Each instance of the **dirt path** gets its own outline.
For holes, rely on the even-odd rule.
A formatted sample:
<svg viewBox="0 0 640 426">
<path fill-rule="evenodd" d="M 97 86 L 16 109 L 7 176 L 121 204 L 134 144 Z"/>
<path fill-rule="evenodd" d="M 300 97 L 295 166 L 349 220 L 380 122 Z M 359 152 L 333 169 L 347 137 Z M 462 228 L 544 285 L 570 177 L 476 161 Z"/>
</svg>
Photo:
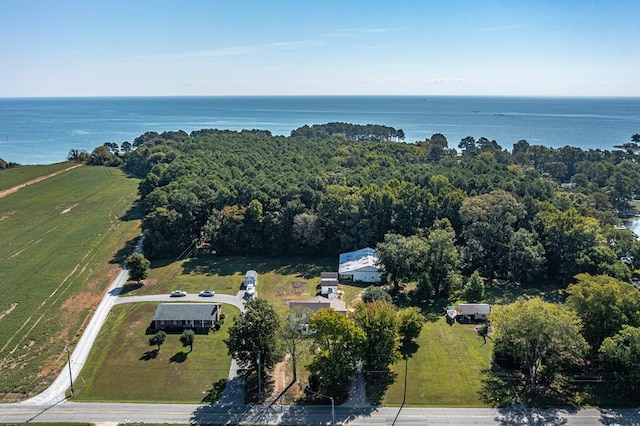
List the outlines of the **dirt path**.
<svg viewBox="0 0 640 426">
<path fill-rule="evenodd" d="M 29 181 L 15 186 L 5 190 L 0 191 L 0 199 L 10 194 L 14 193 L 23 188 L 31 184 L 34 184 L 52 177 L 70 170 L 79 167 L 83 164 L 78 164 L 65 169 L 54 172 L 50 174 L 38 177 L 33 179 Z"/>
</svg>

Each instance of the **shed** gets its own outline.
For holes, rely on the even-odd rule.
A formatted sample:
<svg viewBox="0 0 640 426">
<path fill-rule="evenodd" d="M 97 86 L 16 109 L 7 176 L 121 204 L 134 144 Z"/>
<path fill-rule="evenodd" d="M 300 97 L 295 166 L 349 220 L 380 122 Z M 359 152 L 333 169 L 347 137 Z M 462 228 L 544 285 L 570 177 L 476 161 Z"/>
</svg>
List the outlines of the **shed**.
<svg viewBox="0 0 640 426">
<path fill-rule="evenodd" d="M 201 303 L 161 303 L 157 308 L 153 319 L 154 329 L 161 330 L 200 329 L 207 330 L 213 327 L 215 323 L 220 317 L 221 308 L 219 304 Z"/>
<path fill-rule="evenodd" d="M 379 260 L 373 248 L 364 248 L 359 250 L 340 254 L 338 272 L 340 280 L 356 282 L 379 283 L 382 281 L 382 275 L 384 271 L 383 266 L 379 264 Z"/>
<path fill-rule="evenodd" d="M 465 304 L 458 304 L 456 310 L 458 314 L 457 318 L 459 322 L 468 322 L 486 320 L 488 315 L 491 313 L 491 305 L 487 304 L 471 303 Z"/>
<path fill-rule="evenodd" d="M 320 287 L 321 285 L 321 294 L 329 298 L 333 298 L 338 297 L 338 287 L 339 283 L 338 278 L 338 272 L 321 272 Z"/>
<path fill-rule="evenodd" d="M 243 284 L 247 290 L 248 290 L 250 286 L 255 288 L 256 286 L 257 288 L 258 280 L 258 275 L 256 271 L 254 270 L 248 270 L 245 274 L 243 281 Z"/>
</svg>

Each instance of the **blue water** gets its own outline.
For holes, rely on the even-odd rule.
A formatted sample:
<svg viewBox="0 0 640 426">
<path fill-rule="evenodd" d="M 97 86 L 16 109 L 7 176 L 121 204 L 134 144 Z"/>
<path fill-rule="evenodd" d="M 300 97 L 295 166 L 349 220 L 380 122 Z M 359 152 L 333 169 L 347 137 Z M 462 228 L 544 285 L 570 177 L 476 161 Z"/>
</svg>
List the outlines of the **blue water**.
<svg viewBox="0 0 640 426">
<path fill-rule="evenodd" d="M 398 96 L 392 97 L 328 96 L 324 97 L 185 97 L 135 98 L 58 98 L 0 99 L 0 158 L 23 164 L 44 164 L 63 161 L 71 148 L 91 150 L 107 141 L 121 143 L 148 131 L 184 130 L 188 132 L 204 128 L 239 130 L 246 129 L 266 129 L 277 135 L 289 135 L 292 130 L 305 124 L 318 124 L 335 121 L 363 124 L 381 124 L 404 130 L 407 142 L 421 141 L 435 133 L 442 133 L 447 137 L 450 147 L 456 147 L 465 136 L 484 137 L 495 140 L 504 148 L 510 149 L 520 139 L 551 147 L 570 145 L 586 149 L 612 149 L 613 145 L 628 142 L 632 134 L 640 133 L 640 98 L 561 98 L 449 97 Z"/>
</svg>

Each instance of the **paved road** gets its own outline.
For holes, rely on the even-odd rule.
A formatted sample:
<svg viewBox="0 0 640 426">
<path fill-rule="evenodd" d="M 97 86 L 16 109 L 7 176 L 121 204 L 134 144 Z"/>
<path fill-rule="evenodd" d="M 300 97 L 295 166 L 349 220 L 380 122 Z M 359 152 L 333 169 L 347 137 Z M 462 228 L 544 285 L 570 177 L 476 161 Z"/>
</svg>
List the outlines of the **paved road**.
<svg viewBox="0 0 640 426">
<path fill-rule="evenodd" d="M 105 423 L 109 422 L 168 423 L 186 424 L 190 423 L 239 424 L 325 425 L 331 423 L 331 406 L 234 406 L 216 405 L 212 406 L 157 404 L 107 404 L 62 402 L 51 406 L 38 406 L 0 405 L 0 423 L 25 422 L 86 422 Z M 396 407 L 374 408 L 348 408 L 337 406 L 335 410 L 336 424 L 365 425 L 430 425 L 447 426 L 488 425 L 511 426 L 532 425 L 567 426 L 640 425 L 640 415 L 637 410 L 628 409 L 618 410 L 587 409 L 574 412 L 553 409 L 535 411 L 482 409 L 468 408 L 401 408 Z"/>
<path fill-rule="evenodd" d="M 165 295 L 126 296 L 118 297 L 114 304 L 147 302 L 202 302 L 231 304 L 244 312 L 244 303 L 243 299 L 244 291 L 240 291 L 237 295 L 217 294 L 212 297 L 201 297 L 196 294 L 189 294 L 183 297 L 172 297 L 167 294 Z"/>
</svg>

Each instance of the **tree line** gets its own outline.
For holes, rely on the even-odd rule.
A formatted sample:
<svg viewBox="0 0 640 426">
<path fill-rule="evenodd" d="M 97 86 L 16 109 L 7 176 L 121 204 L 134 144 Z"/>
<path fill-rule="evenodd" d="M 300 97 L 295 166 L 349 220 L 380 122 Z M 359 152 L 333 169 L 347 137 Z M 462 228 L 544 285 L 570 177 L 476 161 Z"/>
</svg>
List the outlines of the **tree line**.
<svg viewBox="0 0 640 426">
<path fill-rule="evenodd" d="M 394 283 L 421 280 L 433 289 L 431 297 L 448 294 L 460 280 L 459 273 L 468 276 L 477 269 L 483 276 L 518 283 L 527 283 L 542 278 L 567 284 L 577 273 L 606 274 L 628 281 L 640 262 L 640 246 L 630 231 L 619 228 L 619 215 L 631 211 L 629 201 L 640 192 L 640 165 L 635 154 L 626 151 L 586 150 L 568 146 L 556 149 L 517 141 L 510 152 L 488 138 L 463 138 L 455 150 L 441 133 L 418 143 L 354 141 L 341 136 L 301 136 L 298 128 L 288 138 L 257 130 L 234 131 L 209 129 L 191 132 L 148 132 L 121 146 L 110 142 L 97 148 L 84 159 L 91 164 L 116 165 L 141 178 L 139 193 L 146 236 L 144 250 L 147 257 L 170 257 L 206 241 L 219 253 L 233 255 L 333 255 L 368 246 L 389 250 L 394 244 L 404 257 L 412 255 L 401 250 L 416 250 L 429 256 L 412 256 L 417 260 L 406 270 L 387 269 Z M 335 123 L 311 128 L 333 129 Z"/>
</svg>

